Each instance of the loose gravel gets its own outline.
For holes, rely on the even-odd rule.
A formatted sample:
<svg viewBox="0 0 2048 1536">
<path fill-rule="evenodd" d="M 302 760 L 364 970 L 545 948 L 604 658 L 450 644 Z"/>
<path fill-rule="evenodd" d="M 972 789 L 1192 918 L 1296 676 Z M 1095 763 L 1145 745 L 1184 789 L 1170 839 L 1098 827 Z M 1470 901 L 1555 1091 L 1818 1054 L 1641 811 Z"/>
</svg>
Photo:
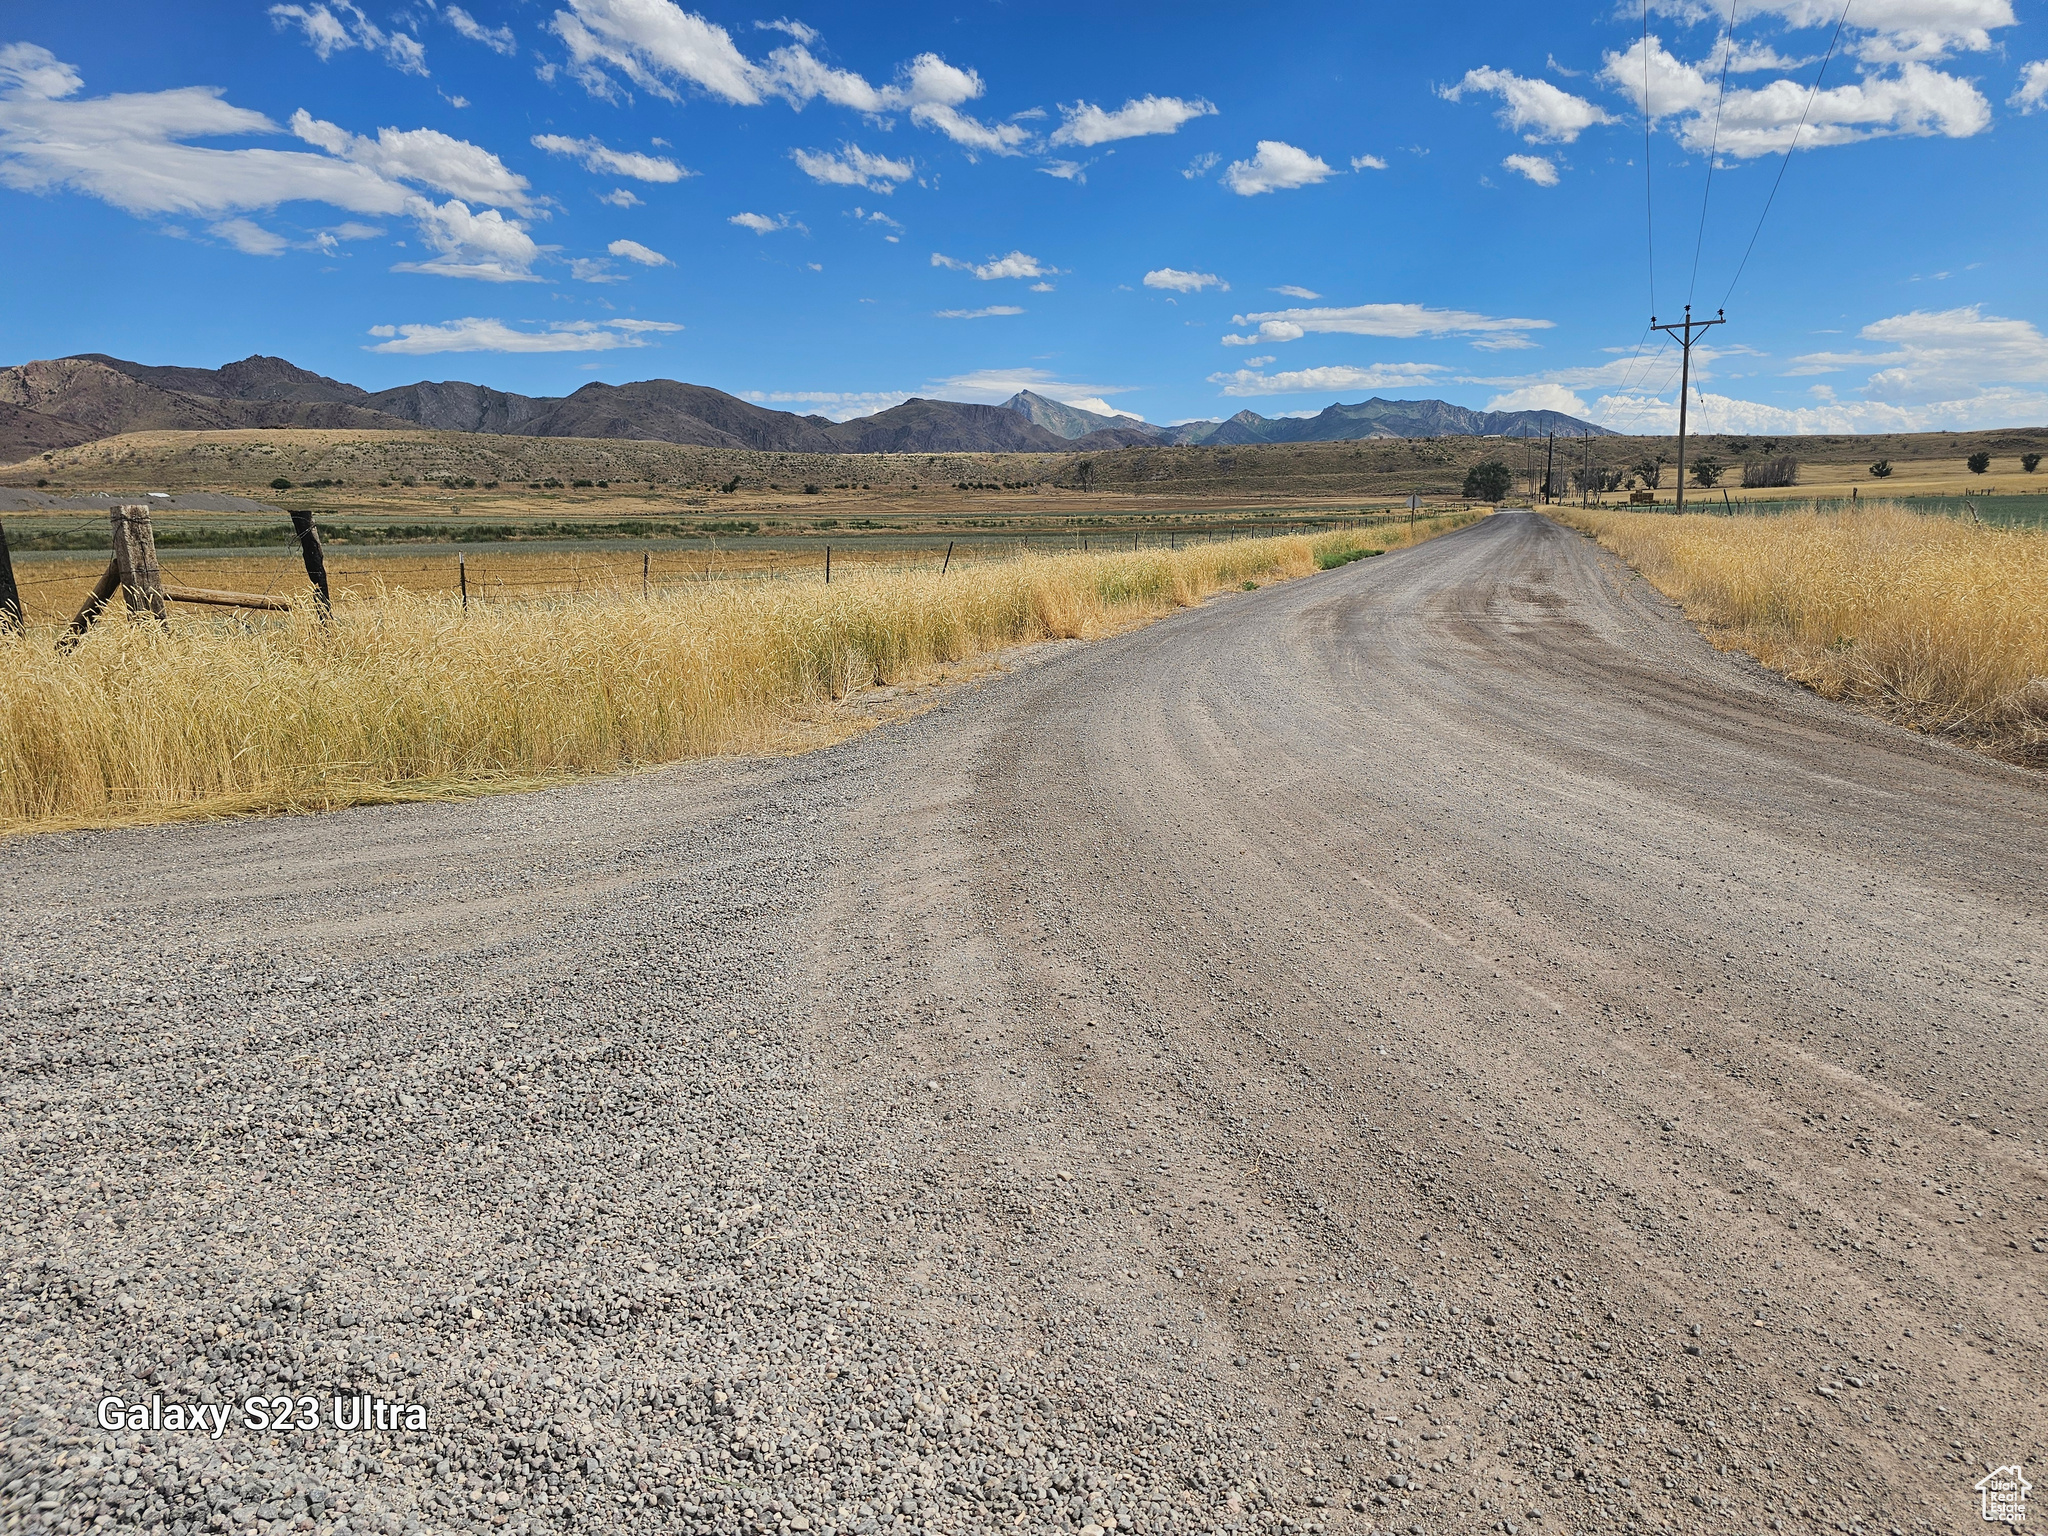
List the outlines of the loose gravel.
<svg viewBox="0 0 2048 1536">
<path fill-rule="evenodd" d="M 2038 1080 L 2012 1071 L 2044 1043 L 2042 800 L 2038 781 L 1870 725 L 1711 653 L 1612 561 L 1541 520 L 1500 518 L 1411 552 L 1211 606 L 1098 647 L 1046 646 L 914 717 L 809 758 L 702 764 L 502 800 L 12 843 L 0 979 L 7 1145 L 0 1163 L 0 1520 L 8 1531 L 1379 1532 L 1948 1528 L 1974 1516 L 1975 1478 L 2041 1452 L 2045 1113 Z M 424 1429 L 101 1428 L 103 1397 L 182 1404 L 341 1395 L 421 1407 Z"/>
</svg>

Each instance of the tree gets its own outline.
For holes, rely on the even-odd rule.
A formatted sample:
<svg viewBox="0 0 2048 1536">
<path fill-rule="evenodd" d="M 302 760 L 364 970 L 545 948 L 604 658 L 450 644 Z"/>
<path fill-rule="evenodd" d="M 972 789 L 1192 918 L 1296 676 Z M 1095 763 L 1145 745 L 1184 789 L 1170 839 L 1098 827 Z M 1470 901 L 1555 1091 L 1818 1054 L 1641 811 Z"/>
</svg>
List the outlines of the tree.
<svg viewBox="0 0 2048 1536">
<path fill-rule="evenodd" d="M 1692 463 L 1690 472 L 1697 485 L 1703 488 L 1713 488 L 1725 472 L 1726 466 L 1716 458 L 1709 456 L 1701 456 Z"/>
<path fill-rule="evenodd" d="M 288 490 L 292 488 L 292 482 L 281 475 L 269 482 L 270 488 L 277 490 Z"/>
<path fill-rule="evenodd" d="M 1894 471 L 1888 459 L 1881 459 L 1869 465 L 1869 473 L 1876 478 L 1888 478 Z"/>
<path fill-rule="evenodd" d="M 2038 452 L 2029 452 L 2021 456 L 2021 464 L 2024 471 L 2031 474 L 2035 472 L 2042 459 L 2043 455 Z"/>
<path fill-rule="evenodd" d="M 1653 456 L 1647 455 L 1634 463 L 1631 467 L 1637 476 L 1641 478 L 1646 488 L 1653 490 L 1660 489 L 1662 470 L 1667 460 L 1667 455 L 1659 453 Z"/>
<path fill-rule="evenodd" d="M 1497 457 L 1473 465 L 1467 470 L 1463 490 L 1464 499 L 1473 501 L 1498 502 L 1504 499 L 1511 490 L 1514 474 L 1508 465 Z"/>
<path fill-rule="evenodd" d="M 1969 456 L 1967 466 L 1973 474 L 1982 474 L 1987 473 L 1990 466 L 1991 456 L 1988 452 L 1980 451 Z"/>
</svg>

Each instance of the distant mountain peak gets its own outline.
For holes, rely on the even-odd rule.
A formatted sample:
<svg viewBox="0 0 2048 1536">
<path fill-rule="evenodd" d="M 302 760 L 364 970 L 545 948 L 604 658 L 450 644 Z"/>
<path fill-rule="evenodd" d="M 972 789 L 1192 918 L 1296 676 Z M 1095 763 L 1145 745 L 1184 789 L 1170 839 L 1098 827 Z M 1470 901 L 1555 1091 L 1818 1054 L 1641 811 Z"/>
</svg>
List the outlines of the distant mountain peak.
<svg viewBox="0 0 2048 1536">
<path fill-rule="evenodd" d="M 1161 431 L 1133 416 L 1121 414 L 1106 415 L 1054 400 L 1027 389 L 1019 392 L 1003 403 L 1002 408 L 1023 415 L 1037 425 L 1063 438 L 1077 440 L 1104 429 L 1135 430 L 1148 437 L 1161 436 Z"/>
</svg>

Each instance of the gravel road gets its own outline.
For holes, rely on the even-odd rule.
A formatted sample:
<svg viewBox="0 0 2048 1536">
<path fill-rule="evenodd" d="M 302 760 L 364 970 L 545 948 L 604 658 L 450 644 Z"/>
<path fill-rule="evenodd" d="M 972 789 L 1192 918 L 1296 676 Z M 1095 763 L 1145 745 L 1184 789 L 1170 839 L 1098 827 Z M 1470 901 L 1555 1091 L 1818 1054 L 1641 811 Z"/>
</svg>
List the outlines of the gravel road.
<svg viewBox="0 0 2048 1536">
<path fill-rule="evenodd" d="M 1538 515 L 1501 515 L 1415 549 L 1211 604 L 1096 646 L 1049 645 L 857 741 L 799 759 L 716 761 L 493 801 L 18 841 L 5 845 L 0 1522 L 7 1531 L 1339 1532 L 1981 1530 L 1974 1484 L 1992 1466 L 2046 1461 L 2048 801 L 2042 780 L 1869 722 L 1711 650 L 1625 567 Z M 102 1398 L 237 1406 L 222 1432 L 99 1426 Z M 334 1395 L 421 1405 L 426 1428 L 337 1430 Z M 314 1397 L 318 1428 L 264 1431 L 238 1405 L 253 1396 Z"/>
</svg>

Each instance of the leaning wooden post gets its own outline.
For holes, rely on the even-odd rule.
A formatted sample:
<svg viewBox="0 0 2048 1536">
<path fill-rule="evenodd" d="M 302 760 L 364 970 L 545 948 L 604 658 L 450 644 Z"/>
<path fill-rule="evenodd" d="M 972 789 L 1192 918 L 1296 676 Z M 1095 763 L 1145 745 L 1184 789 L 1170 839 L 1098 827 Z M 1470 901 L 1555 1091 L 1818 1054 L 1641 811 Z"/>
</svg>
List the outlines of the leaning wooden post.
<svg viewBox="0 0 2048 1536">
<path fill-rule="evenodd" d="M 316 591 L 318 611 L 322 620 L 331 619 L 331 597 L 328 577 L 324 564 L 324 554 L 311 511 L 294 511 L 289 514 L 301 546 L 306 572 Z"/>
<path fill-rule="evenodd" d="M 949 541 L 941 572 L 942 576 L 947 573 L 950 565 L 950 560 L 954 547 L 954 541 Z"/>
<path fill-rule="evenodd" d="M 21 633 L 25 627 L 24 613 L 4 531 L 4 527 L 0 527 L 0 633 L 8 632 Z"/>
<path fill-rule="evenodd" d="M 131 614 L 146 611 L 161 623 L 166 619 L 165 601 L 148 505 L 127 504 L 114 507 L 110 511 L 115 563 L 124 600 Z"/>
<path fill-rule="evenodd" d="M 59 651 L 68 651 L 77 645 L 87 630 L 107 606 L 120 583 L 119 562 L 111 560 L 73 618 L 65 633 L 58 641 Z"/>
</svg>

